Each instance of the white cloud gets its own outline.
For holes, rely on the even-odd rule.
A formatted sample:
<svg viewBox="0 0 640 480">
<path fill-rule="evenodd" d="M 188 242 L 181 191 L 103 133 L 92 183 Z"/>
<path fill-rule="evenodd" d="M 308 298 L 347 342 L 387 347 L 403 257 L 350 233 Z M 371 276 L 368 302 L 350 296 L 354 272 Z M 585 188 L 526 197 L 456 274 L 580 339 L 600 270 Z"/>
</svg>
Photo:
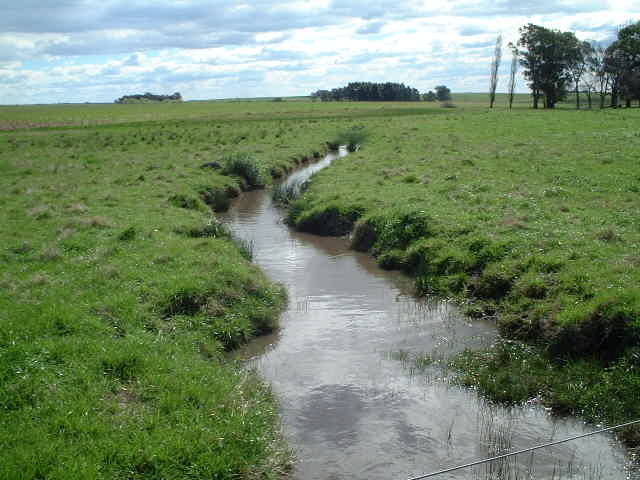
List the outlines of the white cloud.
<svg viewBox="0 0 640 480">
<path fill-rule="evenodd" d="M 135 89 L 163 93 L 179 91 L 187 98 L 305 94 L 319 88 L 331 88 L 353 80 L 400 81 L 426 91 L 443 82 L 455 90 L 485 91 L 492 46 L 498 33 L 503 33 L 505 43 L 518 40 L 518 27 L 530 22 L 577 33 L 582 39 L 607 40 L 617 25 L 640 17 L 640 5 L 630 0 L 543 0 L 533 3 L 528 0 L 407 0 L 396 4 L 383 0 L 254 0 L 248 3 L 235 0 L 100 0 L 24 0 L 0 8 L 0 103 L 64 101 L 110 101 Z"/>
</svg>

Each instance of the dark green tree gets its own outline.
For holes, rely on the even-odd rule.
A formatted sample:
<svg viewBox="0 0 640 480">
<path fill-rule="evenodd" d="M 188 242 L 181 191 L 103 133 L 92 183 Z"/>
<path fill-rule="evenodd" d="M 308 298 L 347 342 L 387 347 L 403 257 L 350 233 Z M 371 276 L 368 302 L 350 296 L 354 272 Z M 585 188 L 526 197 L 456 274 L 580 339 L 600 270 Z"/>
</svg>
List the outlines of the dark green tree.
<svg viewBox="0 0 640 480">
<path fill-rule="evenodd" d="M 345 100 L 350 101 L 417 101 L 421 100 L 420 92 L 416 89 L 402 84 L 395 83 L 351 82 L 347 86 L 339 88 L 335 88 L 330 91 L 326 90 L 319 90 L 311 94 L 311 98 L 321 98 L 322 102 L 330 100 L 339 101 Z"/>
<path fill-rule="evenodd" d="M 424 100 L 428 102 L 435 102 L 437 99 L 437 97 L 435 93 L 431 90 L 429 90 L 428 93 L 424 94 Z"/>
<path fill-rule="evenodd" d="M 442 85 L 434 87 L 436 91 L 435 93 L 437 100 L 443 102 L 451 100 L 451 92 L 449 88 L 443 85 Z"/>
<path fill-rule="evenodd" d="M 619 41 L 615 40 L 605 51 L 604 64 L 604 69 L 607 74 L 609 79 L 611 100 L 610 106 L 616 108 L 619 106 L 624 75 L 627 68 L 627 64 L 624 53 L 620 45 Z"/>
<path fill-rule="evenodd" d="M 580 82 L 587 69 L 589 63 L 589 59 L 594 53 L 594 48 L 588 41 L 581 42 L 574 37 L 569 40 L 567 56 L 567 68 L 573 82 L 576 99 L 576 108 L 580 110 Z M 572 43 L 574 38 L 576 43 Z"/>
<path fill-rule="evenodd" d="M 618 31 L 618 38 L 610 47 L 611 58 L 609 64 L 610 68 L 614 73 L 616 80 L 617 94 L 624 97 L 627 107 L 631 106 L 631 101 L 635 99 L 640 99 L 640 21 L 629 24 Z"/>
<path fill-rule="evenodd" d="M 567 86 L 572 79 L 569 69 L 569 65 L 577 54 L 579 43 L 574 34 L 570 32 L 561 32 L 557 30 L 552 30 L 533 24 L 529 24 L 520 28 L 520 38 L 517 43 L 520 48 L 520 63 L 524 69 L 524 76 L 529 82 L 533 98 L 533 107 L 538 108 L 540 98 L 544 96 L 545 108 L 554 108 L 557 102 L 561 100 L 566 96 Z"/>
<path fill-rule="evenodd" d="M 605 107 L 605 101 L 611 86 L 611 74 L 607 70 L 607 66 L 606 62 L 607 56 L 607 50 L 602 43 L 595 43 L 593 46 L 593 52 L 588 58 L 588 70 L 587 75 L 591 76 L 593 80 L 593 89 L 600 97 L 599 105 L 601 109 Z"/>
</svg>

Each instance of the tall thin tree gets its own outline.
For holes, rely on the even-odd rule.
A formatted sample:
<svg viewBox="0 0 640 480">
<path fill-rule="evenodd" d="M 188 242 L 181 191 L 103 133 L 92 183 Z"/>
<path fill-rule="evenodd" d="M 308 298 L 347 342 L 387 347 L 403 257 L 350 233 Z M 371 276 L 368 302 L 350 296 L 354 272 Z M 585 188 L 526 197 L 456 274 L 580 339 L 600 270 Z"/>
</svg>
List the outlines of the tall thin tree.
<svg viewBox="0 0 640 480">
<path fill-rule="evenodd" d="M 588 62 L 589 57 L 593 54 L 594 50 L 593 46 L 588 41 L 581 42 L 576 38 L 573 45 L 569 47 L 569 52 L 567 56 L 568 61 L 567 66 L 568 72 L 574 83 L 574 90 L 576 98 L 576 108 L 580 110 L 580 90 L 579 88 L 580 82 L 587 69 Z"/>
<path fill-rule="evenodd" d="M 510 43 L 509 46 L 512 52 L 511 66 L 510 70 L 510 74 L 508 87 L 509 99 L 509 109 L 511 110 L 512 108 L 516 83 L 516 75 L 518 67 L 518 55 L 519 53 L 517 49 L 514 45 Z"/>
<path fill-rule="evenodd" d="M 494 108 L 493 107 L 495 100 L 496 92 L 498 81 L 498 73 L 501 61 L 502 53 L 502 34 L 499 34 L 496 40 L 494 51 L 491 64 L 490 75 L 491 73 L 490 82 L 490 108 Z"/>
</svg>

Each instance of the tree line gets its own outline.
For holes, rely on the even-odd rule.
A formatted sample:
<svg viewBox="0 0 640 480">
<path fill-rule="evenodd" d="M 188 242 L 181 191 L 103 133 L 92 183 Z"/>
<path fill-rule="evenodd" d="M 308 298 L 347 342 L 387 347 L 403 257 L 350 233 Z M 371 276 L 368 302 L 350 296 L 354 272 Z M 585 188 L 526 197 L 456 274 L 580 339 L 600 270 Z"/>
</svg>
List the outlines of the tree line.
<svg viewBox="0 0 640 480">
<path fill-rule="evenodd" d="M 364 82 L 351 82 L 347 86 L 328 90 L 319 90 L 311 93 L 311 97 L 314 101 L 319 99 L 324 102 L 329 101 L 422 101 L 420 100 L 433 101 L 438 100 L 443 101 L 447 101 L 451 99 L 451 93 L 449 89 L 443 85 L 435 87 L 436 92 L 430 91 L 426 95 L 421 95 L 417 89 L 407 86 L 402 83 L 396 83 L 388 82 L 384 83 Z"/>
<path fill-rule="evenodd" d="M 541 102 L 545 108 L 554 108 L 557 102 L 564 100 L 570 91 L 575 94 L 577 109 L 581 106 L 580 94 L 584 94 L 591 109 L 593 96 L 598 97 L 600 108 L 604 108 L 608 98 L 610 107 L 618 107 L 623 100 L 628 108 L 633 100 L 640 100 L 640 21 L 618 29 L 616 40 L 606 47 L 600 43 L 578 40 L 574 33 L 545 28 L 531 23 L 519 29 L 520 37 L 516 45 L 509 44 L 512 54 L 511 70 L 509 88 L 509 106 L 513 101 L 513 94 L 515 87 L 515 75 L 518 65 L 522 66 L 524 76 L 532 93 L 533 108 L 538 108 Z M 494 105 L 497 83 L 497 74 L 501 59 L 502 37 L 498 36 L 491 64 L 490 97 L 490 108 Z"/>
<path fill-rule="evenodd" d="M 129 103 L 163 102 L 167 101 L 182 102 L 182 97 L 180 93 L 176 92 L 170 95 L 158 95 L 147 92 L 143 94 L 126 95 L 116 99 L 114 103 L 120 104 Z"/>
</svg>

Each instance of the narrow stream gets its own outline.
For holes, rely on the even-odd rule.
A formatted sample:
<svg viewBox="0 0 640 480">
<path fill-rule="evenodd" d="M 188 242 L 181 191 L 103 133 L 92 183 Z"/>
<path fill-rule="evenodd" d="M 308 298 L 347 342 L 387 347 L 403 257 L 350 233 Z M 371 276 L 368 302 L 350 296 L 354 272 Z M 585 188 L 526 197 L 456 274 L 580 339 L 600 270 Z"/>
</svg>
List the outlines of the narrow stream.
<svg viewBox="0 0 640 480">
<path fill-rule="evenodd" d="M 504 452 L 584 433 L 592 429 L 573 419 L 557 419 L 538 406 L 507 408 L 493 406 L 479 398 L 475 392 L 450 385 L 437 366 L 416 367 L 413 356 L 430 351 L 432 356 L 446 355 L 492 339 L 496 335 L 493 325 L 480 321 L 469 322 L 446 302 L 413 298 L 411 280 L 398 273 L 380 270 L 369 256 L 349 250 L 346 239 L 321 237 L 292 231 L 282 221 L 283 212 L 272 204 L 269 190 L 243 194 L 222 218 L 237 235 L 253 243 L 255 261 L 271 279 L 285 284 L 290 296 L 289 309 L 281 317 L 281 329 L 275 334 L 258 339 L 238 353 L 270 383 L 279 399 L 285 434 L 298 459 L 292 478 L 303 480 L 320 479 L 403 479 Z M 542 478 L 611 479 L 638 478 L 628 468 L 630 459 L 610 435 L 597 435 L 493 464 L 442 475 L 437 479 Z M 328 155 L 325 159 L 290 176 L 288 181 L 297 181 L 334 160 L 338 155 Z"/>
</svg>

